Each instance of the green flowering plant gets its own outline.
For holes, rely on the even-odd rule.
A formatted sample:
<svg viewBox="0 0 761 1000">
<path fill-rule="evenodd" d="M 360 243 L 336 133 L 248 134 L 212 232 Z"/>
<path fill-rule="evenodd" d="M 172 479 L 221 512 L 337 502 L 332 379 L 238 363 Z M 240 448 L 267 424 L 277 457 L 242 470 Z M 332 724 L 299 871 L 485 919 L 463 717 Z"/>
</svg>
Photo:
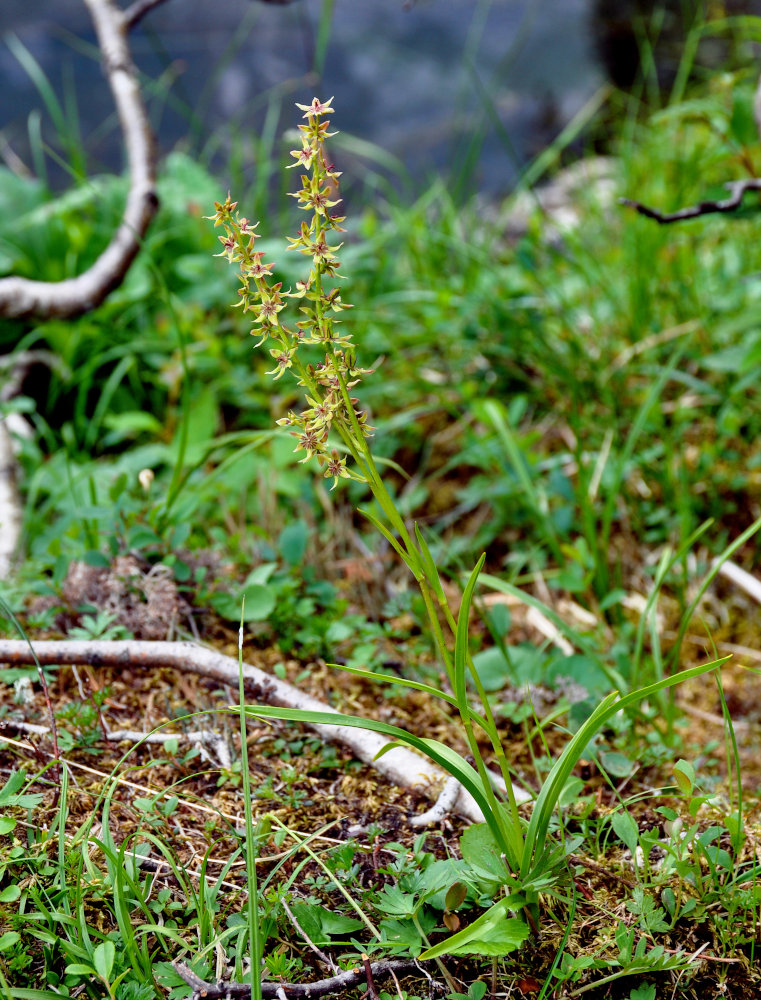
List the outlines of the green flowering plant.
<svg viewBox="0 0 761 1000">
<path fill-rule="evenodd" d="M 595 734 L 614 714 L 681 681 L 716 668 L 722 660 L 681 671 L 622 697 L 615 691 L 606 697 L 579 729 L 554 764 L 536 798 L 529 820 L 520 815 L 509 766 L 490 703 L 469 653 L 470 604 L 486 557 L 482 556 L 465 584 L 457 618 L 447 601 L 435 561 L 417 524 L 410 531 L 378 472 L 369 444 L 373 430 L 352 392 L 372 370 L 359 367 L 350 335 L 344 333 L 339 315 L 352 307 L 341 299 L 338 252 L 342 244 L 329 242 L 333 233 L 341 233 L 344 217 L 331 213 L 340 203 L 337 194 L 339 174 L 326 157 L 332 101 L 320 102 L 316 97 L 309 106 L 299 105 L 307 124 L 300 124 L 301 149 L 291 151 L 295 167 L 303 167 L 300 190 L 294 194 L 301 209 L 312 214 L 288 246 L 311 260 L 309 272 L 291 291 L 272 281 L 273 266 L 256 247 L 258 225 L 241 216 L 229 195 L 224 203 L 215 203 L 214 224 L 223 227 L 221 256 L 238 266 L 241 282 L 237 306 L 253 317 L 252 331 L 260 346 L 266 344 L 276 366 L 267 373 L 276 381 L 291 371 L 304 393 L 305 407 L 278 420 L 297 440 L 295 452 L 304 451 L 303 463 L 315 457 L 325 477 L 333 479 L 333 489 L 341 478 L 367 483 L 380 512 L 361 511 L 391 545 L 415 577 L 424 601 L 429 625 L 447 677 L 446 690 L 404 678 L 393 678 L 346 666 L 340 668 L 370 678 L 429 692 L 458 711 L 473 764 L 447 745 L 379 721 L 354 716 L 248 704 L 244 710 L 253 716 L 368 729 L 390 737 L 382 752 L 403 743 L 423 753 L 456 778 L 473 797 L 484 815 L 483 843 L 503 865 L 502 898 L 473 925 L 422 955 L 434 958 L 448 949 L 455 953 L 504 954 L 518 947 L 530 930 L 538 931 L 538 894 L 551 892 L 567 871 L 566 858 L 579 841 L 560 843 L 550 835 L 551 818 L 572 770 Z M 488 737 L 505 786 L 504 798 L 496 794 L 478 742 L 478 729 Z M 283 315 L 290 305 L 298 303 L 299 320 L 286 325 Z M 304 361 L 303 348 L 320 348 L 320 363 Z M 491 587 L 510 593 L 509 585 L 488 576 Z M 480 705 L 473 708 L 467 685 L 474 686 Z M 505 920 L 507 911 L 523 915 Z"/>
<path fill-rule="evenodd" d="M 296 162 L 289 166 L 302 167 L 311 172 L 301 176 L 302 188 L 293 195 L 302 210 L 313 212 L 310 222 L 303 221 L 297 238 L 288 238 L 289 248 L 311 258 L 311 269 L 304 280 L 297 282 L 296 291 L 283 291 L 281 282 L 270 283 L 273 264 L 263 262 L 264 253 L 255 249 L 258 223 L 254 225 L 236 212 L 237 204 L 228 197 L 224 203 L 215 203 L 214 224 L 224 226 L 222 257 L 239 266 L 241 281 L 238 306 L 254 317 L 251 334 L 259 337 L 257 346 L 272 342 L 269 352 L 276 365 L 268 374 L 278 381 L 289 369 L 296 373 L 299 386 L 305 387 L 308 406 L 300 413 L 290 412 L 276 423 L 290 429 L 297 442 L 296 451 L 304 451 L 303 463 L 316 456 L 326 478 L 333 478 L 333 489 L 341 478 L 369 482 L 372 473 L 366 468 L 369 451 L 362 445 L 373 429 L 367 424 L 366 413 L 356 408 L 358 400 L 349 394 L 371 370 L 357 367 L 351 336 L 339 333 L 336 314 L 352 307 L 342 301 L 339 287 L 328 288 L 324 279 L 337 279 L 340 263 L 335 254 L 342 244 L 332 245 L 327 241 L 330 232 L 342 232 L 343 217 L 330 212 L 341 200 L 331 197 L 341 176 L 325 158 L 325 141 L 336 133 L 328 131 L 328 121 L 321 120 L 333 112 L 331 101 L 323 103 L 315 99 L 310 106 L 299 105 L 308 123 L 297 126 L 302 134 L 302 148 L 291 152 Z M 281 322 L 279 314 L 287 307 L 289 298 L 302 301 L 299 310 L 303 317 L 290 327 Z M 316 365 L 303 363 L 299 351 L 310 344 L 324 348 L 324 361 Z M 361 472 L 347 468 L 347 460 L 336 447 L 329 448 L 330 429 L 335 430 Z"/>
</svg>

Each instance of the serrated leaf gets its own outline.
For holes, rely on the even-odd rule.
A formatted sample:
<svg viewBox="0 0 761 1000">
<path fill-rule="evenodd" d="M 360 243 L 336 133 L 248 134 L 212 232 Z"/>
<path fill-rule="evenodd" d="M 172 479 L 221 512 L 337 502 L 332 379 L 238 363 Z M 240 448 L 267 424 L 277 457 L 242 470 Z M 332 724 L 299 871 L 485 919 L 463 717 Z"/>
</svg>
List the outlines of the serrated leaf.
<svg viewBox="0 0 761 1000">
<path fill-rule="evenodd" d="M 42 793 L 20 793 L 26 781 L 26 771 L 20 770 L 11 772 L 6 783 L 0 790 L 0 809 L 16 806 L 23 808 L 34 808 L 41 802 L 44 797 Z"/>
<path fill-rule="evenodd" d="M 466 828 L 460 838 L 460 848 L 463 859 L 475 870 L 482 872 L 499 883 L 504 884 L 509 874 L 496 839 L 486 823 L 478 823 Z"/>
<path fill-rule="evenodd" d="M 343 936 L 362 928 L 364 924 L 361 920 L 342 914 L 333 912 L 321 907 L 320 920 L 324 934 L 329 937 L 334 936 Z"/>
<path fill-rule="evenodd" d="M 423 960 L 437 957 L 443 954 L 458 955 L 476 954 L 496 957 L 505 955 L 516 949 L 529 935 L 529 928 L 521 918 L 506 916 L 509 911 L 521 908 L 525 903 L 524 897 L 516 894 L 499 901 L 470 925 L 444 941 L 422 953 L 419 957 Z"/>
<path fill-rule="evenodd" d="M 385 919 L 380 922 L 380 929 L 382 933 L 382 943 L 395 949 L 402 949 L 407 950 L 414 955 L 418 954 L 422 946 L 422 938 L 411 920 Z"/>
<path fill-rule="evenodd" d="M 416 902 L 414 894 L 404 892 L 397 886 L 385 886 L 378 898 L 377 906 L 380 911 L 394 916 L 409 917 L 416 913 L 420 903 Z"/>
</svg>

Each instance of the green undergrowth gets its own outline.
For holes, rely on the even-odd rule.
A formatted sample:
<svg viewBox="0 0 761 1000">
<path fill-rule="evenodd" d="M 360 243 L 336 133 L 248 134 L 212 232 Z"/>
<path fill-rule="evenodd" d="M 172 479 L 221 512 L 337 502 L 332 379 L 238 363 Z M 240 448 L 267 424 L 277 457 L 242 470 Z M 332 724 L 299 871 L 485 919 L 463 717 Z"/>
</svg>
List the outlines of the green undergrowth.
<svg viewBox="0 0 761 1000">
<path fill-rule="evenodd" d="M 0 592 L 28 633 L 94 638 L 143 637 L 146 579 L 161 568 L 179 601 L 166 635 L 230 640 L 241 616 L 249 649 L 277 650 L 273 670 L 283 677 L 290 657 L 306 682 L 317 658 L 386 679 L 377 704 L 402 705 L 405 687 L 458 704 L 466 727 L 476 719 L 460 702 L 477 687 L 496 738 L 525 747 L 508 772 L 532 792 L 553 785 L 536 810 L 480 826 L 427 836 L 370 825 L 354 838 L 302 832 L 311 796 L 295 765 L 304 743 L 281 736 L 277 752 L 292 768 L 259 788 L 256 831 L 209 823 L 193 875 L 177 842 L 182 792 L 140 799 L 141 820 L 126 833 L 111 807 L 115 785 L 105 785 L 91 818 L 71 821 L 67 767 L 54 777 L 11 755 L 0 799 L 0 988 L 7 997 L 108 996 L 121 1000 L 188 995 L 170 961 L 189 961 L 202 978 L 251 976 L 247 956 L 260 954 L 270 980 L 314 977 L 315 947 L 343 968 L 369 958 L 427 955 L 448 996 L 481 1000 L 487 984 L 520 981 L 524 996 L 698 997 L 717 987 L 738 998 L 757 988 L 759 882 L 757 816 L 718 669 L 714 701 L 724 725 L 715 744 L 698 746 L 670 687 L 678 671 L 724 664 L 712 632 L 749 646 L 759 632 L 700 603 L 716 584 L 716 556 L 754 569 L 760 476 L 761 265 L 756 194 L 737 213 L 663 227 L 616 203 L 623 196 L 667 210 L 723 195 L 723 182 L 759 172 L 761 151 L 752 113 L 754 78 L 743 70 L 716 74 L 690 96 L 646 118 L 632 104 L 611 142 L 610 189 L 590 187 L 577 196 L 578 222 L 563 229 L 537 209 L 519 237 L 503 227 L 512 205 L 456 204 L 440 182 L 412 204 L 380 199 L 353 212 L 340 256 L 354 308 L 343 318 L 373 375 L 362 387 L 362 404 L 375 428 L 373 452 L 401 524 L 420 524 L 420 563 L 466 594 L 456 623 L 452 684 L 444 685 L 426 605 L 392 557 L 396 534 L 371 530 L 384 512 L 356 480 L 329 494 L 322 479 L 301 469 L 289 433 L 273 424 L 298 403 L 298 389 L 263 377 L 271 358 L 253 350 L 245 317 L 229 312 L 237 284 L 210 256 L 215 237 L 201 217 L 226 189 L 192 158 L 175 152 L 161 165 L 161 211 L 126 282 L 98 309 L 80 320 L 0 324 L 2 349 L 33 353 L 21 393 L 2 405 L 26 415 L 33 433 L 20 442 L 24 560 Z M 0 173 L 1 271 L 54 280 L 87 267 L 106 243 L 124 193 L 123 180 L 97 177 L 58 197 L 4 169 Z M 57 710 L 64 750 L 93 755 L 107 690 L 86 698 L 81 690 Z M 301 277 L 270 225 L 260 244 L 287 289 Z M 119 579 L 132 617 L 98 605 L 98 588 Z M 260 921 L 246 917 L 243 866 L 259 853 L 255 899 Z M 17 713 L 24 671 L 6 670 L 1 714 Z M 528 606 L 558 628 L 562 642 L 539 638 L 525 621 Z M 248 771 L 240 750 L 218 785 L 236 792 Z M 706 653 L 688 652 L 683 636 L 703 615 Z M 140 865 L 147 853 L 164 858 L 168 879 Z M 525 881 L 506 893 L 505 855 Z M 82 565 L 106 575 L 77 590 Z M 195 760 L 178 752 L 170 766 L 189 773 Z M 263 814 L 274 800 L 289 812 L 287 821 Z M 375 729 L 402 740 L 403 729 L 375 720 Z M 480 581 L 467 577 L 482 551 L 487 555 Z M 350 514 L 355 505 L 368 505 L 372 523 Z M 223 836 L 226 864 L 210 870 Z M 10 613 L 0 629 L 16 637 Z M 558 610 L 571 597 L 577 616 Z M 575 749 L 558 771 L 561 748 Z"/>
</svg>

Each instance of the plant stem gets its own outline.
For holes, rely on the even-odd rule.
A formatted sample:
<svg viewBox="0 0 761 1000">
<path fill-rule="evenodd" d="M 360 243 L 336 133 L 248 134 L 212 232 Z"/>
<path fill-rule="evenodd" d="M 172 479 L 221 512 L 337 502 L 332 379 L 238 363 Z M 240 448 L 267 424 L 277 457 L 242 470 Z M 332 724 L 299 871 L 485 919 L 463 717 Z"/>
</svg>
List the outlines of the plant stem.
<svg viewBox="0 0 761 1000">
<path fill-rule="evenodd" d="M 243 627 L 245 599 L 242 603 L 238 645 L 239 661 L 239 695 L 240 715 L 241 769 L 244 800 L 246 840 L 246 865 L 248 885 L 248 910 L 251 994 L 252 1000 L 261 1000 L 261 944 L 257 887 L 256 861 L 257 845 L 254 830 L 247 745 L 247 736 L 243 666 Z"/>
</svg>

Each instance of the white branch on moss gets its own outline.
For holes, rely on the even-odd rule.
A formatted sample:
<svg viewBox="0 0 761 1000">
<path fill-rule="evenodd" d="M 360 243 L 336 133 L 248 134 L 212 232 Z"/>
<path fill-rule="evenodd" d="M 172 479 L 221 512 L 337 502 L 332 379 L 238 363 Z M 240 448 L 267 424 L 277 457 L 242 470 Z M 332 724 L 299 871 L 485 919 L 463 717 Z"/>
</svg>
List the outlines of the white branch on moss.
<svg viewBox="0 0 761 1000">
<path fill-rule="evenodd" d="M 109 244 L 88 270 L 74 277 L 55 282 L 47 282 L 15 276 L 0 279 L 0 316 L 15 318 L 34 317 L 46 318 L 55 317 L 69 318 L 83 314 L 97 307 L 113 289 L 120 285 L 140 248 L 141 242 L 158 208 L 154 143 L 128 43 L 129 20 L 113 0 L 84 0 L 92 18 L 102 56 L 104 71 L 114 98 L 124 142 L 129 176 L 129 189 L 122 220 Z"/>
<path fill-rule="evenodd" d="M 143 667 L 147 669 L 166 667 L 205 676 L 234 687 L 238 684 L 238 660 L 189 642 L 73 640 L 51 640 L 27 642 L 19 640 L 0 640 L 0 663 L 15 665 L 32 663 L 34 654 L 42 665 L 63 664 L 87 664 L 93 667 Z M 377 754 L 390 740 L 374 732 L 342 725 L 310 724 L 310 728 L 328 742 L 337 742 L 348 748 L 361 761 L 372 766 L 390 781 L 402 787 L 418 788 L 431 798 L 435 797 L 449 777 L 428 759 L 404 747 L 395 747 L 376 760 Z M 252 700 L 316 712 L 340 714 L 330 706 L 250 664 L 243 664 L 243 675 Z M 484 818 L 476 802 L 467 790 L 461 787 L 456 801 L 450 808 L 453 812 L 473 822 L 481 822 Z M 529 798 L 525 791 L 515 787 L 516 800 L 523 802 Z"/>
</svg>

